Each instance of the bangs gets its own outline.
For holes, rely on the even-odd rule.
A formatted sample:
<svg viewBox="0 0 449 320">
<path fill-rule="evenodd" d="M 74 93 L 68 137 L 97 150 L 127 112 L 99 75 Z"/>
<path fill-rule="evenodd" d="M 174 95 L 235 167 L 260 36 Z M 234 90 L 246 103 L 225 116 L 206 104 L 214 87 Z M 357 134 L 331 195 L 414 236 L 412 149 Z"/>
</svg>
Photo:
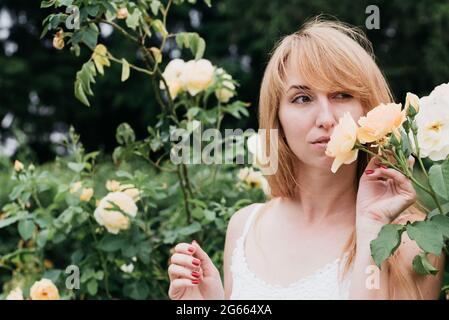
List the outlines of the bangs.
<svg viewBox="0 0 449 320">
<path fill-rule="evenodd" d="M 291 39 L 284 48 L 279 67 L 279 76 L 280 84 L 284 91 L 287 85 L 286 81 L 287 69 L 289 67 L 306 79 L 306 85 L 313 89 L 328 92 L 333 92 L 342 91 L 350 94 L 361 101 L 366 106 L 370 96 L 370 87 L 367 85 L 371 82 L 367 77 L 370 65 L 373 63 L 372 57 L 356 42 L 351 38 L 336 30 L 328 29 L 324 32 L 317 32 L 313 34 L 306 33 L 301 35 L 297 34 L 290 35 Z"/>
</svg>

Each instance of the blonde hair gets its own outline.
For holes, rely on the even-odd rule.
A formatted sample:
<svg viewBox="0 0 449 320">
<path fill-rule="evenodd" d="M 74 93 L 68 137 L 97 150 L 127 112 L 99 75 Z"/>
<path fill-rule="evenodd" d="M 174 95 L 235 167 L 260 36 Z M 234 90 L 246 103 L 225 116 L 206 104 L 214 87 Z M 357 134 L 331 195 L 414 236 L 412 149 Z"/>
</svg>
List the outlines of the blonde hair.
<svg viewBox="0 0 449 320">
<path fill-rule="evenodd" d="M 259 102 L 259 129 L 266 129 L 266 145 L 267 155 L 270 156 L 270 129 L 279 129 L 278 150 L 278 169 L 276 173 L 267 177 L 271 192 L 271 197 L 284 197 L 291 198 L 295 197 L 297 185 L 295 165 L 297 158 L 287 144 L 278 117 L 278 112 L 281 98 L 285 89 L 287 64 L 291 62 L 311 86 L 319 90 L 330 92 L 342 91 L 350 93 L 361 101 L 365 113 L 381 103 L 388 103 L 394 100 L 390 89 L 382 73 L 376 63 L 371 43 L 361 30 L 338 21 L 325 20 L 318 16 L 303 25 L 299 31 L 284 37 L 278 42 L 272 52 L 262 80 Z M 405 292 L 410 293 L 410 299 L 424 299 L 416 283 L 407 275 L 399 250 L 386 261 L 392 276 L 403 287 Z M 416 203 L 403 212 L 393 223 L 399 223 L 404 224 L 408 221 L 423 220 L 425 216 Z M 343 269 L 343 275 L 347 274 L 354 260 L 356 248 L 355 225 L 351 236 L 346 243 L 343 252 L 350 252 Z M 357 184 L 371 158 L 365 153 L 360 153 L 357 168 Z M 393 300 L 395 296 L 394 287 L 390 285 L 390 296 Z"/>
</svg>

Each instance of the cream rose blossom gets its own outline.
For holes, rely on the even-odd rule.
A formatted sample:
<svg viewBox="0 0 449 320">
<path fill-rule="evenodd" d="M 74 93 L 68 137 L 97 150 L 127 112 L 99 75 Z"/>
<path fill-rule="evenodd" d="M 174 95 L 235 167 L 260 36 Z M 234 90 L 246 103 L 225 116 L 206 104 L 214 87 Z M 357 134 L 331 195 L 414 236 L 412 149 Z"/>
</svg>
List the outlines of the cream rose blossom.
<svg viewBox="0 0 449 320">
<path fill-rule="evenodd" d="M 59 300 L 60 298 L 58 289 L 51 280 L 45 278 L 41 280 L 34 283 L 32 287 L 30 289 L 30 296 L 32 300 Z"/>
<path fill-rule="evenodd" d="M 345 164 L 349 164 L 353 162 L 357 159 L 358 151 L 357 149 L 353 150 L 354 147 L 357 140 L 357 125 L 349 113 L 345 113 L 343 117 L 339 121 L 338 125 L 335 127 L 329 142 L 328 143 L 325 153 L 327 156 L 335 158 L 332 164 L 331 170 L 334 174 L 338 170 L 341 165 Z"/>
<path fill-rule="evenodd" d="M 118 234 L 122 230 L 128 229 L 130 224 L 130 217 L 135 217 L 137 213 L 137 208 L 132 197 L 122 192 L 112 192 L 103 198 L 94 212 L 94 217 L 98 223 L 106 228 L 109 233 Z M 121 210 L 113 210 L 113 204 Z"/>
<path fill-rule="evenodd" d="M 268 182 L 264 176 L 263 176 L 262 172 L 254 170 L 252 167 L 246 167 L 239 170 L 238 175 L 239 180 L 240 180 L 249 186 L 262 189 L 266 195 L 269 195 L 271 191 L 270 190 Z"/>
<path fill-rule="evenodd" d="M 449 84 L 443 84 L 434 89 L 429 96 L 422 97 L 419 102 L 420 108 L 418 113 L 415 118 L 418 129 L 417 135 L 420 151 L 420 156 L 424 158 L 427 157 L 434 161 L 444 160 L 448 156 L 449 152 Z"/>
<path fill-rule="evenodd" d="M 390 133 L 394 134 L 399 141 L 400 139 L 400 133 L 399 129 L 404 121 L 406 120 L 405 110 L 401 110 L 401 104 L 390 103 L 388 104 L 381 104 L 368 112 L 366 116 L 360 118 L 358 122 L 360 126 L 357 131 L 357 138 L 362 143 L 368 143 L 380 140 Z"/>
<path fill-rule="evenodd" d="M 184 69 L 186 64 L 182 59 L 172 59 L 167 65 L 162 75 L 166 82 L 169 90 L 170 95 L 174 100 L 183 89 L 182 84 L 180 78 L 180 76 Z M 162 80 L 160 83 L 160 89 L 166 89 Z"/>
<path fill-rule="evenodd" d="M 19 172 L 23 170 L 24 169 L 24 165 L 18 160 L 15 160 L 14 165 L 14 170 L 17 172 Z"/>
<path fill-rule="evenodd" d="M 180 75 L 181 84 L 185 90 L 189 92 L 193 96 L 206 89 L 213 83 L 214 77 L 214 71 L 215 69 L 211 62 L 205 59 L 200 59 L 198 60 L 191 60 L 186 63 Z"/>
<path fill-rule="evenodd" d="M 80 195 L 80 201 L 87 202 L 92 198 L 93 194 L 94 193 L 93 188 L 83 188 L 83 189 Z"/>
<path fill-rule="evenodd" d="M 105 185 L 107 190 L 111 192 L 119 191 L 120 189 L 120 182 L 119 182 L 115 180 L 107 180 L 106 185 Z"/>
<path fill-rule="evenodd" d="M 23 293 L 20 287 L 18 287 L 13 290 L 7 295 L 6 300 L 24 300 L 23 295 Z"/>
</svg>

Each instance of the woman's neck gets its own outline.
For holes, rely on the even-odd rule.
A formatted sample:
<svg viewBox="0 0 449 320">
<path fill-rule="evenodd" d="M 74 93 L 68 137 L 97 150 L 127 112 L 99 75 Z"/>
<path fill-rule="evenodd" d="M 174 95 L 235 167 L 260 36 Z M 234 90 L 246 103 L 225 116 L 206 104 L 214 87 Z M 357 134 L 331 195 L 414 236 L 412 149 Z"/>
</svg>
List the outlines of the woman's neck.
<svg viewBox="0 0 449 320">
<path fill-rule="evenodd" d="M 356 187 L 356 165 L 343 166 L 338 172 L 334 174 L 328 170 L 324 170 L 321 168 L 302 166 L 298 169 L 297 181 L 299 185 L 297 188 L 297 197 L 293 201 L 302 208 L 300 211 L 305 223 L 313 223 L 336 218 L 340 221 L 342 218 L 349 219 L 353 219 L 355 212 L 356 196 L 357 192 Z"/>
</svg>

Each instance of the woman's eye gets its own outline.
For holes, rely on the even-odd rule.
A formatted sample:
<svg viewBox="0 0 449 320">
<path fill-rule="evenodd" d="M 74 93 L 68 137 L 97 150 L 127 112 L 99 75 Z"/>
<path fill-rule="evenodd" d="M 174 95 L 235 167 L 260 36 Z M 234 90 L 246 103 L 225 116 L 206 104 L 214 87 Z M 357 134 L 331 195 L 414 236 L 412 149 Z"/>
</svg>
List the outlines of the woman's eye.
<svg viewBox="0 0 449 320">
<path fill-rule="evenodd" d="M 292 100 L 292 103 L 297 103 L 302 104 L 307 103 L 311 101 L 311 98 L 309 96 L 305 95 L 301 95 L 296 97 Z"/>
<path fill-rule="evenodd" d="M 348 99 L 352 98 L 352 95 L 351 95 L 347 93 L 337 93 L 334 97 L 338 99 Z"/>
</svg>

